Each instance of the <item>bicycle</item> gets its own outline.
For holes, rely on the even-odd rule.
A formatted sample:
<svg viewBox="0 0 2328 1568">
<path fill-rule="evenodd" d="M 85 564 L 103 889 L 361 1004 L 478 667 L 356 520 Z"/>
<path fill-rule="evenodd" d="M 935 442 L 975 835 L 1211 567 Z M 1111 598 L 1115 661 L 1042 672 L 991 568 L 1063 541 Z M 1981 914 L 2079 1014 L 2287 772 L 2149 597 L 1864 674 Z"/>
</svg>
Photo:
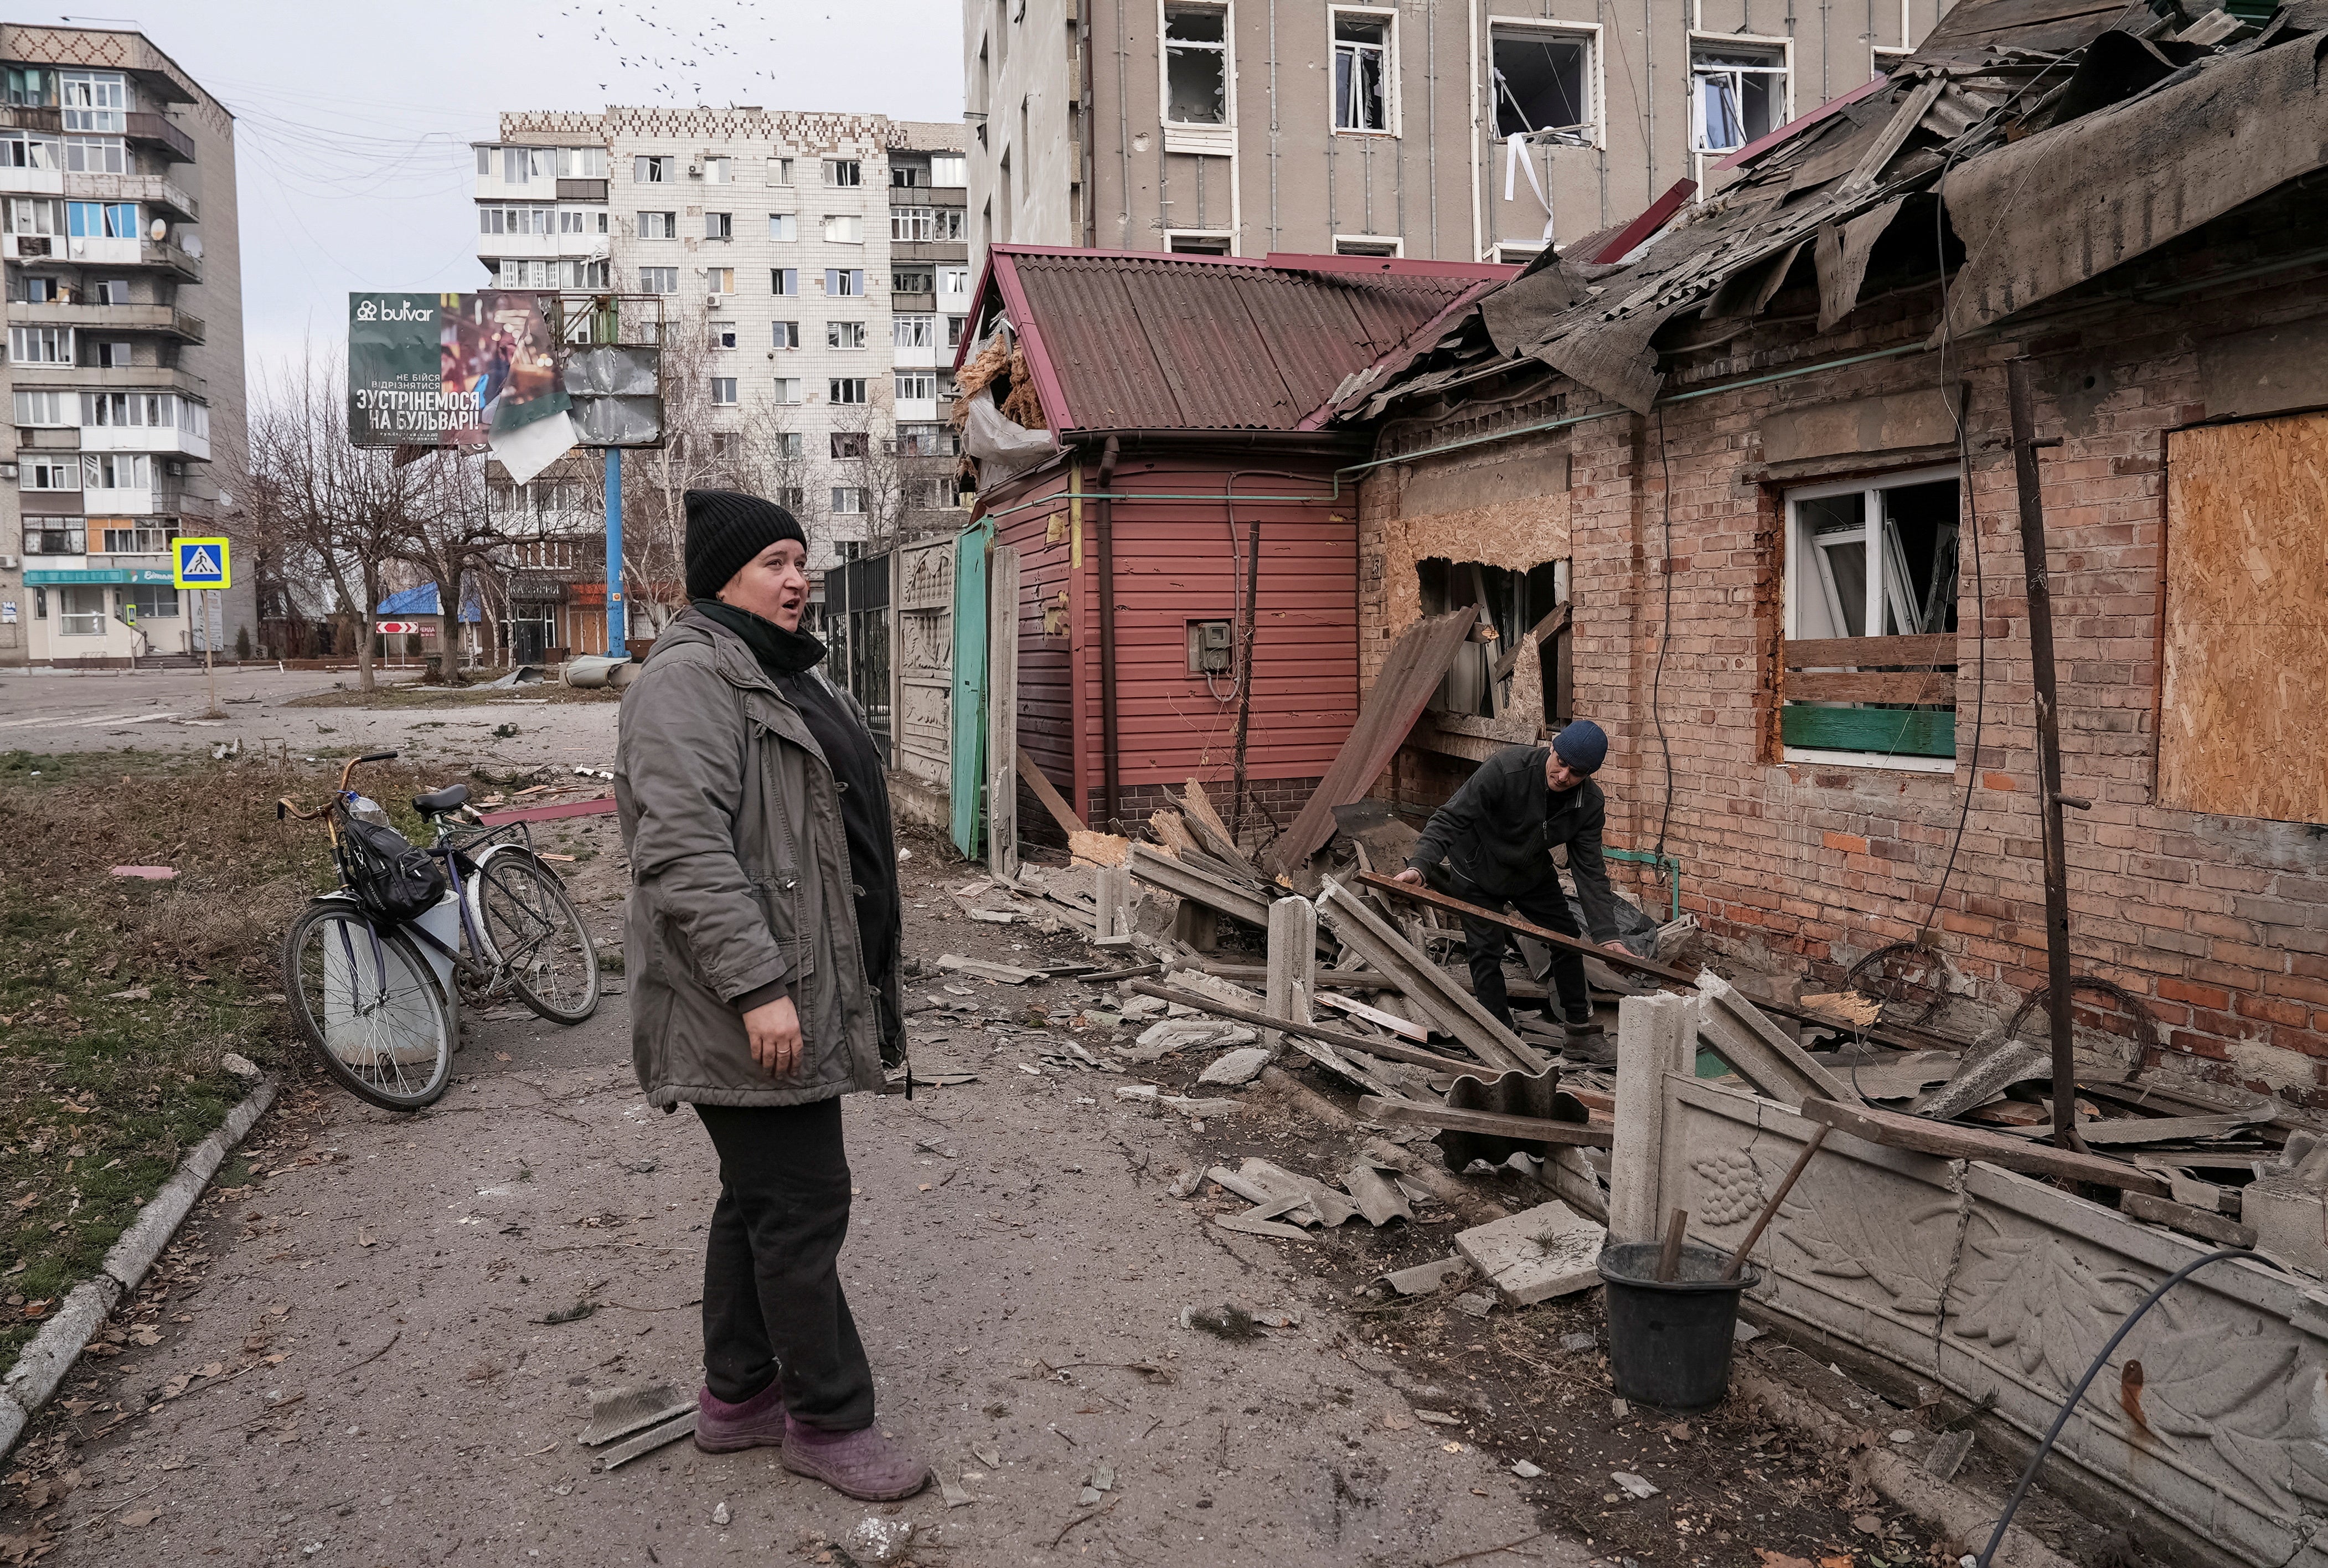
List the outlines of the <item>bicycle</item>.
<svg viewBox="0 0 2328 1568">
<path fill-rule="evenodd" d="M 392 1110 L 418 1110 L 441 1096 L 448 1084 L 461 1000 L 493 1001 L 511 993 L 540 1017 L 565 1025 L 578 1024 L 594 1013 L 602 991 L 596 947 L 558 876 L 535 853 L 524 822 L 483 829 L 462 784 L 413 797 L 412 806 L 435 831 L 434 841 L 420 850 L 443 869 L 448 889 L 433 907 L 414 920 L 395 920 L 376 914 L 361 897 L 343 827 L 358 807 L 379 808 L 348 786 L 357 765 L 396 759 L 396 751 L 377 751 L 349 760 L 332 800 L 309 812 L 286 796 L 277 802 L 277 816 L 324 821 L 341 886 L 310 902 L 286 931 L 281 953 L 286 992 L 301 1030 L 334 1079 L 368 1102 Z M 480 831 L 463 834 L 455 825 L 465 820 Z"/>
</svg>

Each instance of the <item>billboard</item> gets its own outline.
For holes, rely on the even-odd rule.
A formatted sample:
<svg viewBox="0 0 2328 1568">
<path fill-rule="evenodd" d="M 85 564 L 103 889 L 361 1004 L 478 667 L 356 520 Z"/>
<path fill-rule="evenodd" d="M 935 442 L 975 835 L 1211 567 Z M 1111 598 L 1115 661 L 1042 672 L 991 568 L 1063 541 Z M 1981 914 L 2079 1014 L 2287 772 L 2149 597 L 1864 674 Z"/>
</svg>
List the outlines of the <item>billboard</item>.
<svg viewBox="0 0 2328 1568">
<path fill-rule="evenodd" d="M 561 378 L 557 337 L 538 295 L 513 290 L 468 294 L 351 293 L 348 364 L 350 440 L 358 446 L 506 445 L 520 429 L 568 412 L 572 404 Z"/>
</svg>

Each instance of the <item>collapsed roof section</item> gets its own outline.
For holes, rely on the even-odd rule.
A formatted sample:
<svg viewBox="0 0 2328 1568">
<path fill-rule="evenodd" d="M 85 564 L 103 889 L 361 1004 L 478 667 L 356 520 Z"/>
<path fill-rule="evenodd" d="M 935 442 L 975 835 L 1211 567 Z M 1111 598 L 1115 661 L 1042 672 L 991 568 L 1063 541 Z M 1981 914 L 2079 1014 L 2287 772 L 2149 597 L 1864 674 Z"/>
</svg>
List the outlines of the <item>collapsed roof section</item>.
<svg viewBox="0 0 2328 1568">
<path fill-rule="evenodd" d="M 1745 151 L 1735 183 L 1676 217 L 1618 266 L 1545 256 L 1469 315 L 1338 390 L 1333 415 L 1373 418 L 1391 401 L 1490 373 L 1498 361 L 1532 358 L 1625 408 L 1647 413 L 1661 388 L 1660 349 L 1759 317 L 1802 257 L 1816 269 L 1819 331 L 1833 329 L 1856 306 L 1876 243 L 1905 218 L 1957 268 L 1942 332 L 1968 334 L 2060 295 L 2328 164 L 2328 96 L 2318 78 L 2328 39 L 2328 0 L 2286 6 L 2258 27 L 2220 9 L 2191 20 L 2169 0 L 2097 7 L 2083 0 L 1966 0 L 1879 90 L 1829 105 Z"/>
</svg>

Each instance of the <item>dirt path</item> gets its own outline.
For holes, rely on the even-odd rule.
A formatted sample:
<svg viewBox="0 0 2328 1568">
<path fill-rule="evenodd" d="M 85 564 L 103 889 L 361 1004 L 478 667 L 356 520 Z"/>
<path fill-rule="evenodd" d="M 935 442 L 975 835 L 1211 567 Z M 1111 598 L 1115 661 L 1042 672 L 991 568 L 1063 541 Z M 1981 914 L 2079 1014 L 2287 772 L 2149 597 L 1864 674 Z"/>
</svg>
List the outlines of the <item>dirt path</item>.
<svg viewBox="0 0 2328 1568">
<path fill-rule="evenodd" d="M 624 1000 L 612 996 L 590 1024 L 563 1031 L 519 1012 L 479 1019 L 453 1091 L 429 1113 L 399 1119 L 323 1091 L 296 1094 L 255 1139 L 257 1174 L 210 1197 L 141 1299 L 118 1315 L 119 1354 L 85 1365 L 30 1438 L 0 1523 L 0 1563 L 46 1546 L 47 1563 L 688 1563 L 763 1554 L 809 1562 L 868 1510 L 780 1470 L 765 1452 L 710 1458 L 682 1443 L 604 1475 L 577 1441 L 592 1386 L 662 1380 L 690 1393 L 699 1379 L 700 1235 L 715 1188 L 710 1147 L 691 1118 L 648 1110 L 630 1076 Z M 950 1509 L 934 1491 L 901 1507 L 933 1548 L 921 1560 L 959 1565 L 1103 1558 L 1144 1563 L 1429 1564 L 1525 1540 L 1535 1563 L 1584 1563 L 1591 1552 L 1540 1530 L 1520 1482 L 1463 1435 L 1415 1419 L 1394 1364 L 1347 1337 L 1320 1283 L 1262 1239 L 1225 1235 L 1166 1191 L 1186 1129 L 1126 1109 L 1100 1074 L 1047 1071 L 1013 1034 L 953 1026 L 917 1051 L 917 1067 L 974 1070 L 978 1082 L 903 1098 L 851 1098 L 847 1113 L 859 1202 L 842 1270 L 878 1373 L 881 1416 L 976 1501 Z M 925 854 L 915 863 L 907 950 L 926 959 L 978 937 L 1006 957 L 1011 934 L 934 919 L 947 906 Z M 1181 1309 L 1230 1304 L 1298 1319 L 1236 1343 L 1179 1327 Z M 982 1009 L 1023 1009 L 1031 995 L 978 987 Z M 604 898 L 621 878 L 605 863 L 576 879 Z M 1099 1467 L 1115 1475 L 1096 1507 L 1077 1501 Z"/>
</svg>

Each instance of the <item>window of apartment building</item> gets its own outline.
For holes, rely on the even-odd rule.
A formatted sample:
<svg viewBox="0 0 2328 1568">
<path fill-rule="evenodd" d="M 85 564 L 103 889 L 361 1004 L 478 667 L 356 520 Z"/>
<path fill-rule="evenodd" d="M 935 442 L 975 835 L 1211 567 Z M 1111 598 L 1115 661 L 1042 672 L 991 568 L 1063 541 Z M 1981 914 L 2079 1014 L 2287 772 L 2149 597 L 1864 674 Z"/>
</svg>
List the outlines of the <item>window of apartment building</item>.
<svg viewBox="0 0 2328 1568">
<path fill-rule="evenodd" d="M 564 260 L 558 263 L 556 268 L 559 287 L 576 290 L 603 290 L 611 286 L 611 262 L 607 260 Z"/>
<path fill-rule="evenodd" d="M 23 549 L 27 555 L 80 555 L 85 553 L 85 525 L 82 518 L 70 516 L 27 516 L 23 521 Z"/>
<path fill-rule="evenodd" d="M 771 453 L 775 457 L 785 459 L 800 459 L 805 455 L 804 437 L 798 431 L 783 431 L 774 433 L 769 442 Z"/>
<path fill-rule="evenodd" d="M 99 530 L 101 554 L 160 555 L 167 551 L 170 540 L 179 532 L 174 526 L 118 519 L 119 526 L 108 524 Z"/>
<path fill-rule="evenodd" d="M 953 479 L 944 476 L 908 478 L 905 485 L 905 502 L 908 507 L 933 510 L 959 508 L 960 498 Z"/>
<path fill-rule="evenodd" d="M 1835 754 L 1836 759 L 1910 767 L 1953 766 L 1955 679 L 1942 670 L 1955 666 L 1960 478 L 1949 469 L 1796 489 L 1786 495 L 1788 538 L 1784 615 L 1787 639 L 1779 730 L 1788 756 Z"/>
<path fill-rule="evenodd" d="M 551 232 L 555 208 L 548 205 L 516 205 L 491 204 L 479 207 L 480 233 L 491 235 L 544 235 Z"/>
<path fill-rule="evenodd" d="M 772 347 L 781 349 L 796 349 L 802 346 L 800 324 L 793 321 L 776 321 L 772 324 Z"/>
<path fill-rule="evenodd" d="M 56 138 L 25 131 L 11 131 L 0 136 L 0 166 L 49 170 L 61 169 L 62 162 L 61 146 Z"/>
<path fill-rule="evenodd" d="M 1224 4 L 1201 4 L 1189 0 L 1163 0 L 1164 76 L 1167 122 L 1187 125 L 1225 125 L 1230 122 L 1230 60 L 1226 32 L 1227 6 Z"/>
<path fill-rule="evenodd" d="M 822 239 L 829 243 L 861 244 L 863 240 L 863 218 L 855 214 L 826 215 L 822 221 Z"/>
<path fill-rule="evenodd" d="M 1396 73 L 1394 12 L 1329 10 L 1333 42 L 1334 129 L 1348 133 L 1383 133 L 1394 128 Z"/>
<path fill-rule="evenodd" d="M 833 486 L 831 490 L 831 512 L 835 515 L 859 515 L 866 512 L 866 489 L 859 486 Z"/>
<path fill-rule="evenodd" d="M 56 103 L 56 71 L 34 66 L 10 66 L 5 69 L 5 101 L 12 106 L 27 107 L 54 107 Z"/>
<path fill-rule="evenodd" d="M 970 275 L 967 267 L 942 267 L 937 269 L 938 286 L 942 293 L 954 295 L 966 295 L 970 286 Z"/>
<path fill-rule="evenodd" d="M 930 162 L 930 184 L 936 187 L 962 188 L 967 184 L 966 156 L 957 154 L 933 154 Z"/>
<path fill-rule="evenodd" d="M 59 99 L 65 130 L 120 134 L 126 129 L 127 79 L 121 73 L 66 71 L 60 74 Z"/>
<path fill-rule="evenodd" d="M 774 268 L 771 270 L 772 285 L 772 294 L 778 296 L 796 296 L 800 294 L 798 268 Z M 799 346 L 796 343 L 784 346 Z"/>
<path fill-rule="evenodd" d="M 861 350 L 866 346 L 866 327 L 863 322 L 829 321 L 826 324 L 826 343 L 829 349 Z"/>
<path fill-rule="evenodd" d="M 932 292 L 934 286 L 931 272 L 921 268 L 892 270 L 890 288 L 893 294 L 906 295 L 925 295 Z"/>
<path fill-rule="evenodd" d="M 704 215 L 705 228 L 705 238 L 709 240 L 728 241 L 733 239 L 733 214 L 727 212 L 708 212 Z"/>
<path fill-rule="evenodd" d="M 772 186 L 791 186 L 793 183 L 793 160 L 786 157 L 772 157 L 767 160 L 767 180 Z"/>
<path fill-rule="evenodd" d="M 90 285 L 94 304 L 106 306 L 127 305 L 133 303 L 128 279 L 99 279 Z"/>
<path fill-rule="evenodd" d="M 503 258 L 500 265 L 500 286 L 505 289 L 549 288 L 559 276 L 559 264 L 545 259 Z"/>
<path fill-rule="evenodd" d="M 1871 80 L 1888 76 L 1913 53 L 1911 48 L 1875 46 L 1871 49 Z"/>
<path fill-rule="evenodd" d="M 896 207 L 890 211 L 890 237 L 893 242 L 926 242 L 931 239 L 935 212 L 934 209 L 926 207 Z"/>
<path fill-rule="evenodd" d="M 707 296 L 732 296 L 735 292 L 735 268 L 727 267 L 717 267 L 705 268 Z"/>
<path fill-rule="evenodd" d="M 800 405 L 803 400 L 802 379 L 794 377 L 774 378 L 774 401 L 779 405 Z"/>
<path fill-rule="evenodd" d="M 733 350 L 738 346 L 737 329 L 731 326 L 723 326 L 714 330 L 711 335 L 713 347 L 722 350 Z"/>
<path fill-rule="evenodd" d="M 176 619 L 180 614 L 180 596 L 175 588 L 164 587 L 132 587 L 125 591 L 125 610 L 139 621 Z M 167 546 L 161 546 L 153 551 L 140 553 L 161 553 Z"/>
<path fill-rule="evenodd" d="M 504 183 L 530 183 L 534 179 L 554 179 L 557 159 L 555 149 L 519 147 L 502 147 L 502 177 Z"/>
<path fill-rule="evenodd" d="M 946 326 L 944 346 L 950 349 L 959 348 L 963 339 L 967 318 L 962 315 L 948 315 L 945 318 Z"/>
<path fill-rule="evenodd" d="M 555 175 L 559 178 L 604 179 L 607 176 L 607 155 L 605 148 L 594 146 L 554 149 Z"/>
<path fill-rule="evenodd" d="M 1366 257 L 1396 258 L 1403 255 L 1403 239 L 1395 236 L 1338 235 L 1334 240 L 1334 252 L 1338 255 Z"/>
<path fill-rule="evenodd" d="M 65 232 L 64 203 L 60 200 L 50 198 L 12 198 L 6 204 L 6 232 L 19 235 L 57 236 Z"/>
<path fill-rule="evenodd" d="M 868 380 L 864 378 L 832 378 L 829 380 L 828 401 L 835 405 L 862 405 L 868 402 Z"/>
<path fill-rule="evenodd" d="M 10 328 L 10 359 L 13 363 L 71 365 L 76 362 L 73 329 L 65 327 L 23 326 Z"/>
<path fill-rule="evenodd" d="M 119 137 L 69 136 L 64 138 L 64 166 L 68 172 L 121 174 L 129 172 L 125 141 Z"/>
<path fill-rule="evenodd" d="M 716 377 L 709 380 L 710 399 L 714 406 L 734 406 L 737 403 L 737 379 L 730 377 Z"/>
<path fill-rule="evenodd" d="M 639 268 L 640 291 L 643 293 L 674 295 L 679 292 L 679 269 L 675 267 L 650 267 Z"/>
<path fill-rule="evenodd" d="M 559 230 L 560 233 L 572 235 L 605 234 L 609 231 L 609 214 L 605 209 L 563 209 L 559 211 Z"/>
<path fill-rule="evenodd" d="M 23 300 L 27 304 L 70 303 L 69 293 L 63 279 L 42 277 L 27 277 L 23 283 Z"/>
<path fill-rule="evenodd" d="M 67 391 L 19 390 L 14 392 L 14 425 L 26 427 L 70 427 L 78 423 L 74 394 Z"/>
<path fill-rule="evenodd" d="M 142 490 L 151 488 L 151 458 L 144 455 L 131 454 L 92 454 L 82 456 L 82 489 L 87 490 Z"/>
<path fill-rule="evenodd" d="M 679 181 L 678 160 L 676 155 L 635 155 L 634 159 L 634 183 L 675 183 Z"/>
<path fill-rule="evenodd" d="M 134 362 L 133 347 L 130 343 L 123 341 L 100 341 L 94 344 L 95 362 L 99 368 L 114 369 L 130 369 Z"/>
<path fill-rule="evenodd" d="M 64 635 L 102 636 L 107 617 L 107 590 L 100 587 L 63 587 L 57 590 L 59 600 L 59 633 Z"/>
<path fill-rule="evenodd" d="M 861 164 L 856 160 L 828 159 L 821 162 L 822 182 L 825 185 L 840 187 L 857 187 L 861 185 Z"/>
<path fill-rule="evenodd" d="M 1760 45 L 1701 41 L 1693 47 L 1692 133 L 1694 150 L 1707 154 L 1728 154 L 1779 127 L 1787 118 L 1788 84 L 1787 52 L 1783 45 Z"/>
<path fill-rule="evenodd" d="M 636 234 L 640 239 L 669 239 L 677 238 L 676 230 L 677 213 L 672 211 L 643 211 L 636 213 Z"/>
<path fill-rule="evenodd" d="M 78 492 L 81 487 L 81 474 L 79 455 L 74 454 L 25 455 L 19 454 L 20 488 L 30 491 Z"/>
<path fill-rule="evenodd" d="M 173 394 L 123 392 L 89 392 L 80 394 L 80 424 L 86 427 L 143 427 L 169 428 L 178 424 L 177 399 Z"/>
<path fill-rule="evenodd" d="M 899 315 L 893 317 L 893 347 L 927 349 L 935 347 L 934 317 L 928 315 Z"/>
<path fill-rule="evenodd" d="M 895 397 L 899 402 L 934 400 L 937 395 L 937 377 L 933 371 L 896 371 L 894 389 Z"/>
<path fill-rule="evenodd" d="M 804 486 L 786 485 L 775 487 L 772 497 L 777 504 L 794 513 L 796 517 L 803 513 L 806 509 Z"/>
<path fill-rule="evenodd" d="M 771 213 L 768 217 L 768 239 L 774 241 L 791 242 L 798 239 L 797 215 L 791 213 Z"/>
<path fill-rule="evenodd" d="M 111 203 L 67 202 L 67 230 L 70 237 L 77 238 L 137 239 L 141 230 L 136 203 Z"/>
<path fill-rule="evenodd" d="M 1168 248 L 1173 253 L 1227 256 L 1231 250 L 1231 235 L 1221 233 L 1168 232 Z"/>
<path fill-rule="evenodd" d="M 898 425 L 895 448 L 898 455 L 911 457 L 927 457 L 954 455 L 958 450 L 958 444 L 953 432 L 945 425 L 923 422 L 910 422 Z"/>
<path fill-rule="evenodd" d="M 916 165 L 893 162 L 890 167 L 890 182 L 892 188 L 904 189 L 920 188 L 927 185 L 929 182 L 926 169 Z"/>
<path fill-rule="evenodd" d="M 733 159 L 724 156 L 706 157 L 703 163 L 703 177 L 707 184 L 733 184 Z"/>
<path fill-rule="evenodd" d="M 865 432 L 835 431 L 829 434 L 829 455 L 834 461 L 863 460 L 868 455 L 868 437 Z"/>
<path fill-rule="evenodd" d="M 827 269 L 825 273 L 826 294 L 836 296 L 860 296 L 865 295 L 865 272 L 861 269 Z"/>
<path fill-rule="evenodd" d="M 1591 35 L 1498 22 L 1490 25 L 1492 70 L 1497 138 L 1547 130 L 1592 131 L 1596 122 Z"/>
</svg>

